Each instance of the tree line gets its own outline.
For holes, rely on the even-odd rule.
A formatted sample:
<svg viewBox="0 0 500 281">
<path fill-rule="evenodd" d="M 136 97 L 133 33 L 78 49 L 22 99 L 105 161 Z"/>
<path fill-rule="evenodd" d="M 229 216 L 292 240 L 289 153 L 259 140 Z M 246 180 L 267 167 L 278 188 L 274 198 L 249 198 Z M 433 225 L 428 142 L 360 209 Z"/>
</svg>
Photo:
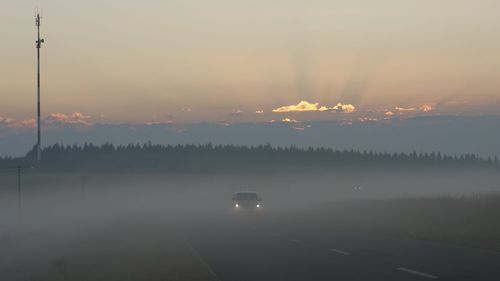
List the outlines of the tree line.
<svg viewBox="0 0 500 281">
<path fill-rule="evenodd" d="M 122 172 L 145 171 L 219 171 L 274 170 L 284 168 L 319 169 L 334 167 L 366 168 L 389 167 L 484 167 L 499 168 L 500 164 L 497 156 L 484 158 L 473 154 L 453 155 L 446 155 L 439 152 L 426 152 L 396 153 L 349 150 L 341 150 L 319 147 L 300 148 L 292 146 L 288 147 L 278 147 L 267 145 L 250 146 L 205 144 L 201 145 L 186 144 L 182 145 L 162 145 L 149 143 L 141 144 L 115 145 L 108 143 L 101 145 L 87 143 L 83 145 L 68 145 L 56 144 L 46 147 L 42 151 L 42 161 L 36 165 L 37 169 L 44 171 L 61 171 L 84 170 L 99 172 L 117 171 Z M 15 158 L 9 157 L 0 158 L 0 167 L 29 166 L 34 166 L 35 149 L 31 149 L 24 157 Z"/>
</svg>

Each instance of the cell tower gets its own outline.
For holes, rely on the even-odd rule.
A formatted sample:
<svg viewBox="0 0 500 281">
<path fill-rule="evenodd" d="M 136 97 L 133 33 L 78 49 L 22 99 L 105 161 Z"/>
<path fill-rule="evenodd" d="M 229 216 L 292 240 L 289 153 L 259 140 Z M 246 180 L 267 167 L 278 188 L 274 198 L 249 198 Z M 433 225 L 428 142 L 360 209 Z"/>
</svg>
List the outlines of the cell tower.
<svg viewBox="0 0 500 281">
<path fill-rule="evenodd" d="M 40 23 L 41 17 L 39 13 L 37 11 L 36 16 L 37 38 L 36 44 L 37 54 L 37 139 L 36 152 L 37 154 L 36 158 L 38 163 L 41 159 L 41 129 L 40 106 L 40 49 L 43 42 L 44 44 L 44 39 L 40 39 Z"/>
</svg>

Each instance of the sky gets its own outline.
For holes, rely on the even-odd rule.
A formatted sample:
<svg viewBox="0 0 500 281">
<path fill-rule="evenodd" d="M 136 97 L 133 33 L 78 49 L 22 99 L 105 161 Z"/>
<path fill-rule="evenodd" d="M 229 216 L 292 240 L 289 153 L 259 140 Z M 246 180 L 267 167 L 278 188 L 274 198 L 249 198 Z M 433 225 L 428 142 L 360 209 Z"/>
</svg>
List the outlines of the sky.
<svg viewBox="0 0 500 281">
<path fill-rule="evenodd" d="M 0 32 L 2 39 L 0 58 L 0 122 L 12 127 L 33 126 L 35 113 L 35 37 L 34 14 L 35 7 L 43 8 L 42 35 L 45 40 L 42 50 L 42 115 L 44 119 L 83 124 L 104 123 L 185 123 L 208 122 L 224 123 L 322 120 L 383 119 L 396 117 L 428 115 L 500 115 L 500 2 L 491 0 L 463 1 L 437 0 L 217 0 L 205 1 L 183 0 L 142 1 L 54 0 L 36 1 L 2 0 L 0 7 Z"/>
</svg>

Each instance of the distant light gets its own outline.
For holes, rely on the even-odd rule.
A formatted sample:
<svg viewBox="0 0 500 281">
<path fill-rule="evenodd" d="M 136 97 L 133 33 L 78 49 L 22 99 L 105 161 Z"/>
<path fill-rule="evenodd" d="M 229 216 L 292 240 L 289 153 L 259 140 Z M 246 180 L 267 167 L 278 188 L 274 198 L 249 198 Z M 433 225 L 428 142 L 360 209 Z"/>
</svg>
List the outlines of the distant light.
<svg viewBox="0 0 500 281">
<path fill-rule="evenodd" d="M 260 204 L 257 204 L 256 207 L 259 208 L 260 208 Z"/>
<path fill-rule="evenodd" d="M 235 207 L 239 207 L 239 204 L 235 204 Z"/>
</svg>

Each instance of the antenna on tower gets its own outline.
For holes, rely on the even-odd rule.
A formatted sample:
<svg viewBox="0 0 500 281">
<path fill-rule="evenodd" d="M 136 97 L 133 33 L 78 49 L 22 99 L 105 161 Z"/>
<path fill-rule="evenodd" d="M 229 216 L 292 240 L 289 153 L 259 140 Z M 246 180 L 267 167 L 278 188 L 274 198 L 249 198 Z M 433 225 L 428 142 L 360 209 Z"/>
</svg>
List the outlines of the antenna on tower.
<svg viewBox="0 0 500 281">
<path fill-rule="evenodd" d="M 36 159 L 38 163 L 41 159 L 41 129 L 40 108 L 40 53 L 40 49 L 42 44 L 45 40 L 40 38 L 40 33 L 41 17 L 37 7 L 36 10 L 35 23 L 37 28 L 37 39 L 36 43 L 37 55 L 37 136 L 36 155 Z"/>
</svg>

